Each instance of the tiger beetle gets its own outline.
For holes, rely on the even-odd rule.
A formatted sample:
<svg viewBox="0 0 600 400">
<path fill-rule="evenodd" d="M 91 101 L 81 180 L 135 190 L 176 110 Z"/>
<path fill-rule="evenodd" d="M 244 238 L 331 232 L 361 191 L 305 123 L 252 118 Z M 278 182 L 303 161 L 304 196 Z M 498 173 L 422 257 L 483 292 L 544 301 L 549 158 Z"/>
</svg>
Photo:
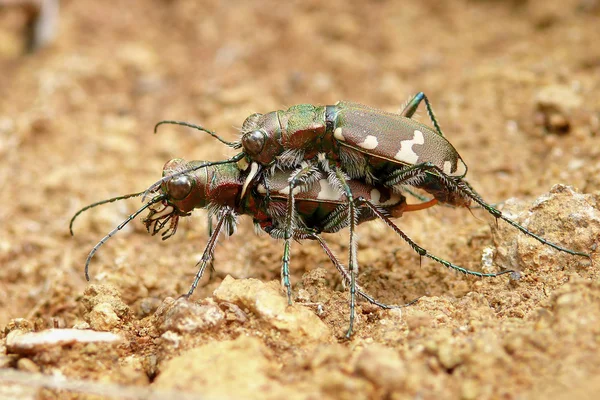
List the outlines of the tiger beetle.
<svg viewBox="0 0 600 400">
<path fill-rule="evenodd" d="M 289 253 L 292 237 L 294 209 L 294 193 L 302 184 L 304 171 L 316 168 L 326 175 L 333 186 L 348 198 L 348 224 L 352 230 L 356 211 L 348 179 L 361 180 L 367 183 L 389 188 L 400 193 L 410 191 L 411 187 L 423 190 L 434 197 L 424 203 L 429 206 L 439 203 L 457 207 L 470 207 L 473 201 L 498 219 L 502 219 L 520 231 L 557 250 L 570 254 L 590 258 L 590 254 L 565 248 L 541 237 L 504 215 L 500 210 L 486 202 L 464 178 L 467 172 L 467 166 L 451 143 L 446 139 L 425 94 L 420 92 L 407 102 L 400 114 L 394 114 L 351 102 L 339 102 L 335 105 L 317 106 L 303 104 L 265 114 L 252 114 L 243 122 L 240 141 L 228 142 L 215 133 L 201 126 L 179 121 L 161 121 L 155 127 L 155 132 L 161 124 L 176 124 L 191 127 L 209 134 L 228 146 L 242 151 L 228 160 L 194 166 L 166 175 L 148 189 L 146 193 L 153 191 L 169 180 L 202 167 L 225 163 L 245 162 L 247 172 L 241 195 L 256 182 L 264 184 L 277 169 L 295 169 L 290 178 L 287 213 L 284 226 L 284 255 Z M 434 128 L 417 121 L 412 118 L 423 101 Z M 355 275 L 357 266 L 351 251 L 349 262 L 350 274 Z M 287 271 L 286 257 L 282 261 L 282 271 Z M 305 163 L 307 168 L 300 168 L 301 163 Z"/>
<path fill-rule="evenodd" d="M 356 225 L 378 218 L 387 224 L 421 256 L 427 257 L 445 266 L 464 273 L 485 277 L 494 277 L 514 271 L 506 270 L 495 273 L 483 273 L 466 269 L 431 254 L 414 242 L 392 222 L 391 218 L 400 217 L 404 212 L 415 211 L 430 207 L 433 203 L 407 204 L 405 196 L 386 187 L 343 178 L 350 189 L 349 193 L 342 192 L 331 183 L 331 178 L 305 162 L 295 171 L 275 171 L 264 184 L 256 183 L 247 187 L 247 171 L 242 171 L 235 163 L 219 164 L 203 167 L 208 163 L 201 161 L 186 162 L 181 159 L 173 159 L 164 165 L 163 176 L 169 176 L 179 171 L 188 171 L 164 182 L 152 195 L 151 199 L 110 232 L 92 249 L 87 258 L 85 268 L 85 277 L 89 280 L 88 270 L 91 259 L 100 247 L 126 225 L 147 209 L 149 213 L 143 221 L 148 231 L 153 235 L 160 233 L 164 241 L 176 233 L 179 218 L 189 216 L 194 208 L 203 208 L 208 210 L 210 218 L 215 217 L 217 221 L 205 247 L 203 254 L 197 265 L 197 273 L 186 296 L 191 296 L 213 257 L 218 238 L 224 230 L 229 236 L 234 233 L 239 215 L 250 215 L 258 227 L 276 239 L 286 239 L 288 225 L 292 226 L 291 235 L 294 240 L 316 240 L 323 249 L 341 275 L 344 283 L 350 287 L 350 322 L 346 337 L 352 334 L 355 314 L 355 299 L 357 294 L 373 304 L 385 309 L 395 307 L 381 303 L 366 293 L 357 283 L 356 270 L 346 270 L 322 238 L 319 233 L 334 233 L 350 225 L 350 259 L 356 259 Z M 282 283 L 286 288 L 290 302 L 291 283 L 289 277 L 290 248 L 286 247 L 283 254 Z M 97 202 L 83 208 L 74 215 L 70 224 L 71 234 L 74 221 L 83 212 L 95 206 L 142 195 L 144 191 Z M 294 191 L 293 196 L 296 207 L 290 212 L 289 191 Z M 302 183 L 292 190 L 291 179 L 292 175 Z M 288 222 L 290 214 L 293 220 Z"/>
</svg>

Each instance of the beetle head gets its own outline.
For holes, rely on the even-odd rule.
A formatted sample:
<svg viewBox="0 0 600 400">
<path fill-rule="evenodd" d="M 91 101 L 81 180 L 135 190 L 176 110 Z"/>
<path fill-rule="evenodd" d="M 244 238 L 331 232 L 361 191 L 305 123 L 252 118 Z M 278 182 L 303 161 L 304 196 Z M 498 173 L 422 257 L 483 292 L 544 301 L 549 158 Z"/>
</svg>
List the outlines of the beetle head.
<svg viewBox="0 0 600 400">
<path fill-rule="evenodd" d="M 199 161 L 187 162 L 179 157 L 167 162 L 163 169 L 163 176 L 176 175 L 162 183 L 158 190 L 164 197 L 162 201 L 150 207 L 150 213 L 143 221 L 151 234 L 156 234 L 169 224 L 167 229 L 162 233 L 163 240 L 175 234 L 179 217 L 189 216 L 192 210 L 196 208 L 227 207 L 234 208 L 241 190 L 240 171 L 236 163 L 211 165 L 211 162 Z M 197 169 L 193 167 L 207 165 Z"/>
<path fill-rule="evenodd" d="M 277 112 L 271 112 L 265 115 L 256 113 L 249 116 L 244 122 L 242 128 L 242 133 L 241 144 L 244 152 L 251 161 L 257 162 L 264 166 L 272 164 L 276 160 L 276 156 L 280 154 L 283 150 L 280 143 L 281 135 L 281 126 Z"/>
<path fill-rule="evenodd" d="M 185 173 L 174 177 L 162 183 L 158 190 L 164 197 L 162 201 L 150 207 L 150 213 L 143 221 L 149 233 L 155 235 L 166 227 L 168 228 L 161 234 L 164 240 L 174 235 L 177 229 L 179 217 L 190 215 L 191 210 L 198 207 L 201 208 L 206 207 L 207 203 L 205 188 L 207 184 L 208 177 L 207 167 L 191 173 Z M 163 167 L 163 176 L 167 176 L 183 170 L 189 167 L 189 163 L 180 158 L 169 160 Z"/>
</svg>

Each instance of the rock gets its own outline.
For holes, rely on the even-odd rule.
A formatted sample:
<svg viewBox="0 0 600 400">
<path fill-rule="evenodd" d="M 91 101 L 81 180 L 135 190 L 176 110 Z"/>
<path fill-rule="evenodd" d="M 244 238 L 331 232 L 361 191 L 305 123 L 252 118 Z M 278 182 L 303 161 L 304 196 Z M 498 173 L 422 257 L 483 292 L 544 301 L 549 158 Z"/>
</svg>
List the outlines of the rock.
<svg viewBox="0 0 600 400">
<path fill-rule="evenodd" d="M 8 382 L 3 382 L 0 386 L 0 399 L 7 399 L 30 400 L 35 400 L 40 398 L 39 392 L 39 388 L 32 386 L 28 386 L 22 383 L 10 383 L 10 378 Z M 20 372 L 12 370 L 6 370 L 1 374 L 3 375 L 11 374 L 9 376 L 17 374 L 25 374 L 25 372 Z"/>
<path fill-rule="evenodd" d="M 461 352 L 453 343 L 449 342 L 444 342 L 439 344 L 437 350 L 437 355 L 441 365 L 447 370 L 451 370 L 463 362 L 463 357 Z"/>
<path fill-rule="evenodd" d="M 574 110 L 580 108 L 583 102 L 582 98 L 570 87 L 565 85 L 551 85 L 543 88 L 538 91 L 535 97 L 536 108 L 539 114 L 540 123 L 544 125 L 548 131 L 555 133 L 565 133 L 569 132 L 571 125 L 570 118 Z"/>
<path fill-rule="evenodd" d="M 373 344 L 364 348 L 358 356 L 355 367 L 356 373 L 361 376 L 372 382 L 375 386 L 383 388 L 387 391 L 390 391 L 402 389 L 404 382 L 404 378 L 406 375 L 406 367 L 404 362 L 399 356 L 397 351 L 379 344 Z"/>
<path fill-rule="evenodd" d="M 563 185 L 555 185 L 548 194 L 542 195 L 531 205 L 511 199 L 505 202 L 502 212 L 506 215 L 534 233 L 565 248 L 581 252 L 591 253 L 597 244 L 600 237 L 600 211 L 592 205 L 597 204 L 594 195 L 576 193 L 571 187 Z M 500 220 L 497 224 L 491 223 L 494 242 L 496 248 L 494 261 L 501 268 L 518 270 L 548 268 L 564 260 L 574 261 L 574 264 L 589 264 L 589 260 L 581 256 L 570 255 L 543 244 L 506 223 Z"/>
<path fill-rule="evenodd" d="M 275 356 L 259 339 L 241 336 L 234 340 L 210 343 L 188 351 L 183 354 L 168 361 L 161 368 L 161 372 L 153 384 L 154 388 L 183 390 L 190 393 L 201 393 L 203 398 L 237 398 L 250 399 L 281 398 L 285 397 L 282 385 L 271 377 L 281 372 L 277 363 L 270 360 Z"/>
<path fill-rule="evenodd" d="M 172 331 L 167 331 L 161 335 L 161 339 L 165 342 L 173 346 L 171 347 L 177 348 L 179 347 L 183 339 L 184 338 L 180 335 Z"/>
<path fill-rule="evenodd" d="M 84 321 L 78 321 L 74 323 L 72 327 L 73 329 L 77 329 L 84 330 L 91 329 L 91 327 L 89 323 Z"/>
<path fill-rule="evenodd" d="M 78 343 L 107 343 L 114 344 L 121 343 L 124 339 L 119 335 L 106 332 L 100 332 L 87 330 L 69 329 L 49 329 L 44 331 L 23 333 L 19 331 L 14 331 L 9 334 L 6 339 L 7 353 L 26 354 L 33 354 L 49 350 L 51 348 L 72 345 Z"/>
<path fill-rule="evenodd" d="M 28 332 L 34 330 L 34 324 L 28 320 L 23 318 L 14 318 L 5 326 L 4 331 L 6 335 L 13 331 L 18 330 L 22 332 Z"/>
<path fill-rule="evenodd" d="M 88 316 L 90 325 L 92 329 L 100 331 L 109 331 L 113 329 L 119 325 L 120 320 L 113 308 L 111 304 L 107 303 L 100 303 L 95 306 Z"/>
<path fill-rule="evenodd" d="M 136 314 L 139 319 L 143 318 L 154 314 L 161 305 L 162 301 L 158 298 L 146 297 L 141 300 L 138 305 L 138 309 L 136 310 Z"/>
<path fill-rule="evenodd" d="M 215 328 L 219 327 L 225 319 L 225 314 L 214 301 L 208 299 L 207 304 L 201 305 L 190 301 L 183 296 L 175 301 L 172 299 L 166 299 L 156 312 L 155 317 L 155 325 L 161 334 L 170 331 L 178 333 L 193 333 Z"/>
<path fill-rule="evenodd" d="M 103 331 L 108 331 L 113 329 L 120 325 L 125 320 L 129 320 L 133 314 L 130 309 L 122 300 L 119 291 L 114 287 L 110 285 L 89 285 L 86 289 L 82 298 L 81 303 L 84 309 L 83 316 L 84 320 L 89 323 L 92 329 Z"/>
<path fill-rule="evenodd" d="M 536 94 L 536 103 L 539 108 L 547 108 L 564 114 L 581 107 L 583 101 L 580 95 L 579 95 L 570 87 L 566 85 L 556 84 L 543 87 Z"/>
<path fill-rule="evenodd" d="M 6 351 L 5 347 L 4 347 L 0 349 L 0 369 L 5 369 L 9 368 L 13 366 L 17 360 L 18 355 L 17 357 L 15 354 L 9 355 L 5 355 Z M 1 395 L 0 398 L 2 398 Z"/>
<path fill-rule="evenodd" d="M 298 304 L 288 305 L 287 299 L 282 292 L 279 283 L 274 281 L 266 284 L 256 279 L 235 279 L 228 275 L 213 293 L 216 299 L 239 305 L 242 309 L 247 308 L 259 318 L 279 330 L 288 332 L 291 340 L 295 339 L 301 341 L 307 339 L 313 341 L 331 341 L 331 333 L 328 328 L 312 311 Z"/>
<path fill-rule="evenodd" d="M 87 287 L 81 300 L 81 304 L 83 305 L 85 312 L 90 312 L 97 304 L 104 303 L 108 303 L 120 319 L 131 315 L 131 309 L 121 300 L 121 294 L 113 285 L 100 285 L 92 284 Z"/>
<path fill-rule="evenodd" d="M 34 373 L 40 372 L 40 367 L 36 364 L 30 359 L 26 358 L 22 358 L 17 361 L 17 369 L 18 369 L 22 371 Z"/>
<path fill-rule="evenodd" d="M 237 305 L 232 303 L 226 302 L 221 302 L 219 305 L 227 311 L 225 313 L 227 321 L 236 321 L 243 324 L 248 320 L 248 317 L 244 311 Z"/>
</svg>

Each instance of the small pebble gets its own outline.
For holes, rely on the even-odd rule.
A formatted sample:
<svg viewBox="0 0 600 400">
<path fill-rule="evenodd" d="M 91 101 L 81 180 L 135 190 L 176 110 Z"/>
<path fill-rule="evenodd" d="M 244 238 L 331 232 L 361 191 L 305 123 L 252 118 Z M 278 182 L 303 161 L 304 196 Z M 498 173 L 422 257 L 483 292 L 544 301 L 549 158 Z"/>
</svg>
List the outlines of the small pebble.
<svg viewBox="0 0 600 400">
<path fill-rule="evenodd" d="M 190 301 L 183 297 L 173 302 L 169 299 L 167 307 L 160 307 L 160 313 L 156 313 L 156 321 L 159 332 L 163 333 L 169 331 L 180 333 L 190 333 L 203 331 L 220 326 L 225 318 L 225 314 L 213 301 L 205 305 L 201 305 Z"/>
<path fill-rule="evenodd" d="M 26 358 L 22 358 L 17 361 L 17 368 L 22 371 L 30 372 L 37 373 L 35 372 L 40 372 L 40 367 L 36 364 L 30 359 Z"/>
<path fill-rule="evenodd" d="M 358 357 L 356 365 L 356 371 L 358 375 L 363 376 L 377 386 L 391 391 L 401 389 L 404 383 L 404 377 L 406 374 L 406 367 L 404 362 L 395 350 L 378 344 L 373 344 L 364 348 Z"/>
<path fill-rule="evenodd" d="M 290 305 L 278 282 L 271 282 L 266 284 L 256 279 L 235 279 L 228 275 L 214 292 L 214 297 L 219 301 L 237 304 L 243 309 L 249 309 L 258 317 L 277 329 L 285 331 L 289 334 L 289 339 L 298 341 L 311 340 L 329 340 L 331 336 L 329 329 L 312 311 L 298 304 Z"/>
<path fill-rule="evenodd" d="M 95 306 L 88 316 L 90 325 L 94 330 L 105 331 L 109 331 L 113 329 L 119 325 L 120 320 L 113 308 L 111 304 L 107 303 L 100 303 Z"/>
</svg>

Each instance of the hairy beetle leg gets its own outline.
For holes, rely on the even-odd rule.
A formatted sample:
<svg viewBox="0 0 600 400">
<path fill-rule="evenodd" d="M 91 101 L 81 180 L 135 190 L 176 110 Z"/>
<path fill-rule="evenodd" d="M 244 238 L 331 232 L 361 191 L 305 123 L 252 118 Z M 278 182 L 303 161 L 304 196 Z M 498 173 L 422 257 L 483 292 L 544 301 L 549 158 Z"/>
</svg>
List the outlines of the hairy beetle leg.
<svg viewBox="0 0 600 400">
<path fill-rule="evenodd" d="M 323 239 L 319 236 L 311 232 L 307 237 L 307 238 L 318 241 L 320 245 L 332 262 L 342 277 L 345 284 L 349 285 L 351 281 L 350 274 L 339 261 Z M 390 309 L 407 307 L 417 302 L 420 297 L 417 298 L 403 305 L 388 305 L 377 300 L 370 295 L 356 282 L 357 294 L 362 297 L 370 303 L 383 309 Z"/>
<path fill-rule="evenodd" d="M 335 177 L 345 194 L 348 202 L 348 220 L 350 233 L 349 234 L 349 257 L 348 259 L 350 279 L 350 322 L 346 337 L 350 339 L 353 329 L 355 315 L 356 293 L 357 288 L 356 277 L 358 273 L 357 246 L 357 240 L 355 231 L 357 223 L 358 215 L 354 198 L 352 191 L 348 184 L 346 174 L 339 168 L 335 166 Z"/>
<path fill-rule="evenodd" d="M 435 180 L 444 188 L 447 193 L 456 195 L 465 200 L 469 199 L 474 201 L 491 214 L 497 219 L 501 219 L 525 234 L 537 240 L 541 243 L 549 246 L 559 251 L 574 255 L 586 257 L 591 260 L 591 256 L 587 253 L 571 250 L 554 243 L 530 231 L 515 221 L 505 216 L 501 211 L 484 201 L 478 193 L 465 181 L 459 177 L 454 177 L 448 176 L 436 166 L 430 163 L 423 163 L 392 173 L 387 179 L 386 185 L 394 186 L 410 180 L 418 178 L 421 174 L 427 173 L 430 178 Z"/>
<path fill-rule="evenodd" d="M 288 304 L 292 305 L 292 297 L 291 284 L 289 276 L 289 269 L 291 253 L 291 242 L 294 235 L 295 223 L 294 218 L 295 214 L 295 191 L 299 188 L 306 182 L 321 174 L 314 165 L 306 164 L 293 173 L 289 180 L 289 188 L 287 204 L 287 209 L 285 218 L 284 237 L 284 249 L 282 258 L 281 277 L 282 284 L 286 289 Z"/>
<path fill-rule="evenodd" d="M 217 240 L 225 225 L 227 218 L 232 215 L 232 210 L 226 209 L 223 214 L 219 217 L 207 244 L 205 247 L 203 254 L 200 261 L 196 265 L 198 269 L 193 282 L 187 294 L 188 298 L 192 295 L 204 273 L 207 267 L 212 259 L 217 242 Z"/>
<path fill-rule="evenodd" d="M 408 243 L 410 247 L 422 257 L 427 257 L 447 267 L 468 275 L 472 275 L 480 277 L 496 277 L 505 274 L 515 272 L 510 270 L 501 271 L 496 273 L 484 273 L 467 269 L 454 264 L 441 258 L 431 254 L 425 249 L 417 244 L 409 237 L 386 215 L 382 212 L 372 203 L 364 199 L 358 199 L 359 203 L 365 205 L 376 215 L 381 219 L 399 235 L 402 239 Z"/>
<path fill-rule="evenodd" d="M 415 114 L 422 100 L 425 102 L 428 115 L 434 126 L 438 134 L 443 137 L 444 135 L 434 114 L 433 109 L 427 97 L 423 92 L 418 92 L 413 98 L 408 101 L 400 115 L 407 118 L 411 118 Z"/>
</svg>

